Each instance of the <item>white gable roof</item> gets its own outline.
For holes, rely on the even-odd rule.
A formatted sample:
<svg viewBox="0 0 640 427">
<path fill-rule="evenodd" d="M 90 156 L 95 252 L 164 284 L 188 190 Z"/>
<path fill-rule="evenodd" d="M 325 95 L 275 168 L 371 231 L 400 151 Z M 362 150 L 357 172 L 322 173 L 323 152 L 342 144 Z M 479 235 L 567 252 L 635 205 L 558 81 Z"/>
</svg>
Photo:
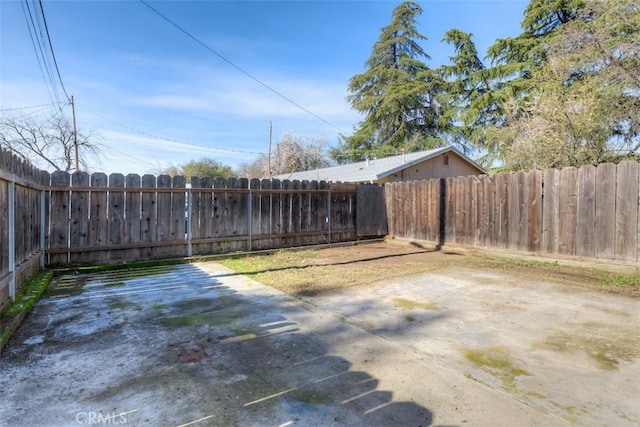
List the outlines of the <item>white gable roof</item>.
<svg viewBox="0 0 640 427">
<path fill-rule="evenodd" d="M 481 167 L 452 146 L 449 146 L 425 151 L 417 152 L 360 162 L 312 170 L 279 175 L 274 178 L 284 180 L 299 180 L 337 182 L 374 182 L 385 177 L 411 166 L 445 153 L 453 151 L 485 174 L 485 171 Z"/>
</svg>

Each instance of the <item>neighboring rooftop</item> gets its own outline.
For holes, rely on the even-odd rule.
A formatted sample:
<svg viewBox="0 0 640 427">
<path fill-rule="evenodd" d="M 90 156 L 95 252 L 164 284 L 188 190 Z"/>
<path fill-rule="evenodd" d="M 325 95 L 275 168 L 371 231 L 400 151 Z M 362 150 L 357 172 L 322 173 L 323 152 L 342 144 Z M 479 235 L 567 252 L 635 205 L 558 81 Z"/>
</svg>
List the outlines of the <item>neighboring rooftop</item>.
<svg viewBox="0 0 640 427">
<path fill-rule="evenodd" d="M 373 183 L 404 169 L 449 152 L 453 152 L 465 160 L 482 173 L 487 173 L 484 169 L 457 149 L 450 146 L 429 150 L 404 154 L 378 159 L 374 159 L 348 164 L 334 166 L 325 168 L 278 175 L 274 177 L 281 180 L 299 180 L 337 182 L 369 182 Z"/>
</svg>

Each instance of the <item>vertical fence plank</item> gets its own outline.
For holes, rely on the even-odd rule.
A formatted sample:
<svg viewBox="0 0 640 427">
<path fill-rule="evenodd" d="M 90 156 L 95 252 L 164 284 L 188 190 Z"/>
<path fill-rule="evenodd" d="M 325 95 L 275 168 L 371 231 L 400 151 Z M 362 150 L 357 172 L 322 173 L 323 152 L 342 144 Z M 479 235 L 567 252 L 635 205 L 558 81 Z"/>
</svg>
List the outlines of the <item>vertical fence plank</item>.
<svg viewBox="0 0 640 427">
<path fill-rule="evenodd" d="M 541 247 L 542 210 L 542 177 L 540 171 L 535 170 L 527 173 L 528 189 L 528 197 L 527 201 L 528 213 L 528 234 L 527 251 L 539 251 Z"/>
<path fill-rule="evenodd" d="M 107 196 L 107 191 L 106 189 L 108 181 L 106 174 L 102 173 L 93 173 L 90 178 L 90 185 L 92 189 L 90 193 L 89 222 L 89 227 L 88 246 L 93 247 L 107 246 L 107 215 L 108 211 Z M 84 261 L 88 263 L 93 262 L 101 262 L 105 260 L 103 252 L 92 251 L 84 254 Z M 52 209 L 54 204 L 52 200 Z"/>
<path fill-rule="evenodd" d="M 478 190 L 478 219 L 477 221 L 478 225 L 478 245 L 483 246 L 487 246 L 488 226 L 488 218 L 487 205 L 486 192 L 488 175 L 483 175 L 479 177 Z"/>
<path fill-rule="evenodd" d="M 542 250 L 551 253 L 558 253 L 559 215 L 559 178 L 560 174 L 557 169 L 549 169 L 545 171 L 543 183 L 543 202 L 542 206 L 543 212 L 542 241 Z"/>
<path fill-rule="evenodd" d="M 8 194 L 9 188 L 9 182 L 0 178 L 0 278 L 4 278 L 9 271 L 9 265 L 8 261 L 9 253 L 9 248 L 8 244 L 9 238 L 9 213 L 8 208 L 9 198 Z M 8 287 L 0 285 L 0 307 L 8 298 Z M 8 155 L 9 154 L 0 148 L 0 156 L 4 155 Z M 2 166 L 3 159 L 0 157 L 0 166 Z"/>
<path fill-rule="evenodd" d="M 52 206 L 50 220 L 50 249 L 57 249 L 68 248 L 69 230 L 69 194 L 68 190 L 55 190 L 55 188 L 68 188 L 70 184 L 70 175 L 65 171 L 56 171 L 51 176 L 51 186 L 53 189 L 51 196 L 51 202 Z M 68 253 L 61 253 L 57 254 L 52 254 L 50 258 L 50 264 L 54 266 L 65 265 L 68 263 Z"/>
<path fill-rule="evenodd" d="M 320 210 L 322 205 L 326 200 L 324 193 L 314 192 L 309 195 L 309 201 L 310 219 L 309 230 L 314 233 L 322 231 L 323 227 L 324 219 Z M 321 184 L 317 181 L 312 181 L 308 184 L 310 189 L 314 191 L 319 190 Z M 321 234 L 311 238 L 310 243 L 325 243 Z"/>
<path fill-rule="evenodd" d="M 171 240 L 170 228 L 171 220 L 171 192 L 162 192 L 158 191 L 156 195 L 156 213 L 157 217 L 156 224 L 156 236 L 154 240 L 156 242 L 166 242 Z M 159 175 L 156 179 L 156 188 L 160 189 L 167 188 L 171 188 L 171 184 L 172 178 L 168 175 Z M 151 253 L 153 258 L 162 258 L 170 256 L 171 250 L 170 248 L 160 246 L 152 249 Z"/>
<path fill-rule="evenodd" d="M 616 166 L 611 163 L 605 163 L 599 165 L 596 170 L 596 204 L 595 209 L 596 213 L 595 222 L 595 243 L 596 257 L 607 259 L 614 259 L 615 255 L 615 230 L 616 182 Z"/>
<path fill-rule="evenodd" d="M 124 188 L 124 175 L 119 173 L 114 173 L 109 175 L 109 184 L 108 205 L 107 238 L 109 245 L 119 245 L 125 242 L 124 229 L 125 219 L 124 192 L 120 190 L 111 190 L 112 189 L 120 189 Z M 115 260 L 122 260 L 122 250 L 110 250 L 108 259 Z"/>
<path fill-rule="evenodd" d="M 200 188 L 209 190 L 210 191 L 204 191 L 200 193 L 200 206 L 199 210 L 200 224 L 200 228 L 199 235 L 201 239 L 216 237 L 214 227 L 215 222 L 214 218 L 216 214 L 214 211 L 214 192 L 210 190 L 214 188 L 214 180 L 210 177 L 205 177 L 200 180 Z M 207 254 L 214 253 L 213 249 L 216 245 L 210 243 L 198 244 L 198 251 L 202 254 Z"/>
<path fill-rule="evenodd" d="M 233 201 L 232 209 L 233 231 L 233 235 L 239 237 L 247 235 L 247 192 L 236 192 L 231 193 Z M 229 188 L 243 189 L 246 190 L 248 186 L 248 180 L 244 178 L 239 179 L 231 178 Z M 232 245 L 234 246 L 233 251 L 242 251 L 247 249 L 247 241 L 237 241 Z"/>
<path fill-rule="evenodd" d="M 90 195 L 89 191 L 78 191 L 73 189 L 73 187 L 88 187 L 90 184 L 90 177 L 88 173 L 84 172 L 75 172 L 71 177 L 72 191 L 70 195 L 70 209 L 71 213 L 70 234 L 70 248 L 77 248 L 89 245 L 89 223 Z M 70 252 L 70 263 L 83 263 L 87 262 L 87 252 Z"/>
<path fill-rule="evenodd" d="M 273 214 L 274 216 L 273 202 L 274 194 L 269 192 L 265 193 L 262 193 L 260 199 L 260 221 L 258 224 L 257 233 L 264 235 L 273 235 Z M 269 249 L 274 247 L 273 238 L 265 239 L 263 238 L 257 242 L 256 249 Z M 272 180 L 268 179 L 263 179 L 260 183 L 260 188 L 266 190 L 272 190 Z"/>
<path fill-rule="evenodd" d="M 261 240 L 255 238 L 261 234 L 262 208 L 263 194 L 256 190 L 261 190 L 261 181 L 258 179 L 251 179 L 248 187 L 252 189 L 251 198 L 251 216 L 252 214 L 249 233 L 254 239 L 250 247 L 253 250 L 261 249 Z"/>
<path fill-rule="evenodd" d="M 616 188 L 616 234 L 615 259 L 629 261 L 633 261 L 637 259 L 638 236 L 638 232 L 637 228 L 638 224 L 638 162 L 634 161 L 623 161 L 617 165 Z"/>
<path fill-rule="evenodd" d="M 202 238 L 202 233 L 204 232 L 203 221 L 203 208 L 202 204 L 203 200 L 203 192 L 199 191 L 202 187 L 202 179 L 198 177 L 191 177 L 190 182 L 192 190 L 191 207 L 191 218 L 189 219 L 191 228 L 191 236 L 193 242 Z M 202 253 L 200 250 L 201 249 L 200 244 L 194 243 L 192 246 L 192 255 L 198 255 Z"/>
<path fill-rule="evenodd" d="M 141 177 L 137 174 L 128 174 L 125 178 L 125 185 L 126 189 L 125 200 L 125 227 L 124 231 L 125 239 L 125 243 L 139 244 L 142 240 L 141 235 L 141 220 L 142 216 L 141 209 L 141 192 L 138 190 L 141 186 Z M 141 250 L 137 248 L 125 251 L 123 254 L 123 259 L 140 259 L 141 255 Z"/>
<path fill-rule="evenodd" d="M 183 176 L 174 176 L 172 179 L 172 188 L 180 191 L 175 191 L 171 193 L 171 220 L 169 232 L 170 234 L 170 240 L 178 242 L 183 240 L 186 244 L 186 189 L 186 178 Z M 182 245 L 169 246 L 167 249 L 171 257 L 181 257 L 187 255 L 187 244 Z"/>
<path fill-rule="evenodd" d="M 578 206 L 576 240 L 576 255 L 588 257 L 595 257 L 596 251 L 595 233 L 596 197 L 596 168 L 591 165 L 586 165 L 578 168 Z"/>
<path fill-rule="evenodd" d="M 453 179 L 455 187 L 454 207 L 455 211 L 454 223 L 455 231 L 454 231 L 456 243 L 464 243 L 464 236 L 465 232 L 464 227 L 464 200 L 465 198 L 463 182 L 462 178 L 458 177 Z"/>
<path fill-rule="evenodd" d="M 140 238 L 142 242 L 156 242 L 157 214 L 157 193 L 152 190 L 156 187 L 156 178 L 154 175 L 146 174 L 141 177 L 141 184 L 143 188 L 148 189 L 141 194 L 141 215 Z M 140 251 L 140 256 L 144 259 L 152 258 L 153 252 L 152 248 L 142 248 Z"/>
<path fill-rule="evenodd" d="M 573 166 L 560 170 L 560 194 L 559 198 L 560 210 L 559 233 L 559 253 L 570 255 L 574 255 L 576 246 L 577 203 L 577 170 Z"/>
<path fill-rule="evenodd" d="M 301 194 L 297 193 L 291 194 L 291 216 L 290 220 L 292 233 L 299 233 L 302 231 L 301 226 L 301 218 L 302 214 L 301 207 Z M 291 182 L 291 188 L 295 190 L 301 189 L 301 183 L 298 179 Z M 295 246 L 299 246 L 300 242 L 300 238 L 296 237 L 291 239 L 292 245 Z"/>
<path fill-rule="evenodd" d="M 451 243 L 455 243 L 455 200 L 456 196 L 455 187 L 455 178 L 446 178 L 446 196 L 445 219 L 445 244 Z"/>
</svg>

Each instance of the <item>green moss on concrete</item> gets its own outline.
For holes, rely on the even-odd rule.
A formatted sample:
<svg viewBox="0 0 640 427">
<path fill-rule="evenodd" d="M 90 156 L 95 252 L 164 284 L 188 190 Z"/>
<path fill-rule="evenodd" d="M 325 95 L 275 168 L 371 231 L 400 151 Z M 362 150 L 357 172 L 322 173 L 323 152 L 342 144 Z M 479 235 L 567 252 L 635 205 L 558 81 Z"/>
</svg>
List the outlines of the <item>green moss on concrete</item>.
<svg viewBox="0 0 640 427">
<path fill-rule="evenodd" d="M 6 306 L 0 315 L 0 349 L 2 349 L 15 331 L 22 320 L 32 309 L 45 290 L 49 285 L 55 272 L 42 270 L 35 274 L 30 281 L 25 284 L 17 296 L 15 301 Z"/>
<path fill-rule="evenodd" d="M 529 372 L 515 365 L 506 349 L 499 347 L 492 347 L 485 349 L 469 349 L 463 352 L 465 359 L 480 368 L 502 381 L 503 388 L 507 391 L 512 392 L 518 391 L 515 383 L 517 376 L 531 375 Z"/>
<path fill-rule="evenodd" d="M 431 310 L 435 310 L 438 308 L 438 304 L 434 302 L 421 302 L 407 299 L 403 298 L 394 298 L 393 302 L 396 307 L 408 310 L 416 309 Z"/>
</svg>

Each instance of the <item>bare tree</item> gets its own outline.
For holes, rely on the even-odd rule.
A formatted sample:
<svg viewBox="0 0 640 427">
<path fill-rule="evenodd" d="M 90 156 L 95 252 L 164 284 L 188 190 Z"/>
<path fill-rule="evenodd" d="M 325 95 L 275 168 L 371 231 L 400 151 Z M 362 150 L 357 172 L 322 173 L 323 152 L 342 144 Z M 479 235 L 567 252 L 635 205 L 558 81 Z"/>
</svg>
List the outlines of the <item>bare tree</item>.
<svg viewBox="0 0 640 427">
<path fill-rule="evenodd" d="M 268 159 L 266 155 L 262 155 L 252 162 L 241 164 L 238 168 L 237 175 L 249 178 L 265 178 L 272 177 L 276 175 L 300 171 L 312 170 L 329 166 L 329 162 L 323 153 L 326 143 L 324 139 L 319 137 L 302 136 L 288 132 L 284 132 L 281 137 L 280 140 L 272 150 L 271 154 L 270 171 Z"/>
<path fill-rule="evenodd" d="M 73 128 L 68 119 L 61 114 L 57 113 L 47 118 L 42 118 L 33 116 L 12 114 L 5 114 L 0 119 L 0 146 L 10 149 L 43 168 L 52 168 L 56 170 L 70 171 L 75 169 L 75 144 Z M 77 137 L 79 164 L 86 168 L 88 159 L 97 157 L 99 153 L 99 148 L 94 142 L 98 137 L 92 133 L 84 134 L 78 133 Z"/>
</svg>

